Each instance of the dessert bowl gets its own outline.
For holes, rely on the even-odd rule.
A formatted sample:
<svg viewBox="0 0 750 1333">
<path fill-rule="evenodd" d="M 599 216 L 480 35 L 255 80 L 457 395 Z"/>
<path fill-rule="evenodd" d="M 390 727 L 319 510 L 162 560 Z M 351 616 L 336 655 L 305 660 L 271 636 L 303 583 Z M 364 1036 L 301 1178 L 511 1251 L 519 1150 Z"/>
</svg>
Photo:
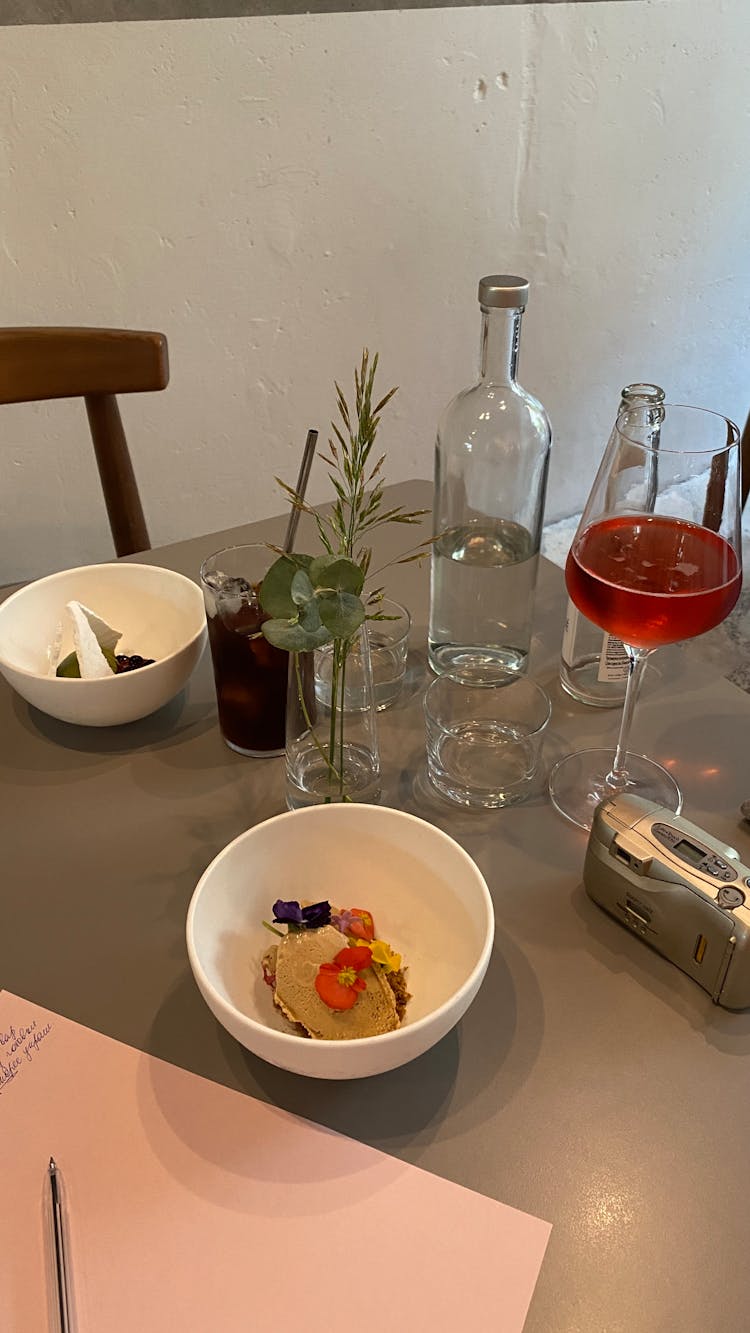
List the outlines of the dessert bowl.
<svg viewBox="0 0 750 1333">
<path fill-rule="evenodd" d="M 494 936 L 493 906 L 485 880 L 471 857 L 447 834 L 417 817 L 390 808 L 353 803 L 315 806 L 281 814 L 247 830 L 222 850 L 207 868 L 194 891 L 187 918 L 187 949 L 196 983 L 211 1012 L 229 1033 L 251 1052 L 272 1064 L 297 1074 L 326 1079 L 350 1079 L 375 1075 L 405 1064 L 428 1050 L 457 1024 L 475 997 L 487 969 Z M 317 1040 L 296 1034 L 274 1005 L 272 989 L 263 980 L 261 958 L 274 938 L 261 923 L 271 920 L 273 904 L 278 898 L 368 909 L 374 917 L 376 932 L 403 956 L 411 999 L 401 1026 L 393 1032 L 350 1040 Z"/>
<path fill-rule="evenodd" d="M 0 604 L 0 672 L 17 693 L 43 712 L 62 721 L 89 726 L 112 726 L 143 718 L 165 704 L 182 689 L 199 660 L 207 637 L 202 593 L 196 583 L 179 573 L 148 564 L 113 562 L 62 571 L 23 586 Z M 152 665 L 98 679 L 64 678 L 49 674 L 49 653 L 69 601 L 80 601 L 123 634 L 116 652 L 155 659 Z M 60 659 L 73 648 L 69 628 L 64 628 Z"/>
</svg>

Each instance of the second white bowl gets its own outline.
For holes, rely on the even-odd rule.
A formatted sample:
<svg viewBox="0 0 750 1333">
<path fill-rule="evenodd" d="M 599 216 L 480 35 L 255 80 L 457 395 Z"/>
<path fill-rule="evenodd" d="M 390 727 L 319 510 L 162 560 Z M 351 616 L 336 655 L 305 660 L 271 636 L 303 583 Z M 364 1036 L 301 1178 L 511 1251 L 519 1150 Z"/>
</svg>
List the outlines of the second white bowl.
<svg viewBox="0 0 750 1333">
<path fill-rule="evenodd" d="M 146 564 L 114 562 L 63 571 L 23 586 L 0 605 L 0 671 L 16 692 L 41 711 L 63 721 L 91 726 L 117 725 L 145 717 L 169 701 L 182 689 L 201 656 L 207 636 L 202 592 L 193 581 L 174 571 Z M 70 679 L 48 675 L 48 653 L 68 601 L 80 601 L 124 634 L 116 652 L 155 658 L 153 665 L 100 679 Z M 64 636 L 61 657 L 72 649 L 72 640 Z"/>
</svg>

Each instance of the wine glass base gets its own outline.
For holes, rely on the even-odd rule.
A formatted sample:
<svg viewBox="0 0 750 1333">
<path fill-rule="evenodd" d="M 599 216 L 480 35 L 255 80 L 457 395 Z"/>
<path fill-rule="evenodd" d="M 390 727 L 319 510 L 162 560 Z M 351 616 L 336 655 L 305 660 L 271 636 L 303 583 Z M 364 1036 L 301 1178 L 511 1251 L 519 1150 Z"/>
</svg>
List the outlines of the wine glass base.
<svg viewBox="0 0 750 1333">
<path fill-rule="evenodd" d="M 647 757 L 630 752 L 626 756 L 625 765 L 628 775 L 628 784 L 623 788 L 616 788 L 607 782 L 614 756 L 614 749 L 596 748 L 574 753 L 559 761 L 552 770 L 549 780 L 549 794 L 555 808 L 567 819 L 586 831 L 590 831 L 595 810 L 600 801 L 611 798 L 621 790 L 655 802 L 679 815 L 682 807 L 682 792 L 672 776 L 664 767 Z"/>
</svg>

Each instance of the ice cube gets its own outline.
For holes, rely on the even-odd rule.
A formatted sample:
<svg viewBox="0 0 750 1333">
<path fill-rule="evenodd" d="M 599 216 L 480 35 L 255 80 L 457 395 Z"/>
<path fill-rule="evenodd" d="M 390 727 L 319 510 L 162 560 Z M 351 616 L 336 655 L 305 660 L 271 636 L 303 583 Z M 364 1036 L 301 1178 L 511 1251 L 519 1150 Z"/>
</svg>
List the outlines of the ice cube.
<svg viewBox="0 0 750 1333">
<path fill-rule="evenodd" d="M 252 584 L 242 576 L 231 576 L 219 570 L 215 570 L 204 575 L 204 594 L 208 616 L 212 618 L 218 613 L 223 617 L 237 615 L 245 606 L 258 604 L 258 586 Z"/>
<path fill-rule="evenodd" d="M 247 595 L 253 593 L 253 587 L 247 580 L 239 576 L 231 576 L 217 570 L 204 574 L 204 582 L 215 592 L 223 596 L 233 597 Z"/>
</svg>

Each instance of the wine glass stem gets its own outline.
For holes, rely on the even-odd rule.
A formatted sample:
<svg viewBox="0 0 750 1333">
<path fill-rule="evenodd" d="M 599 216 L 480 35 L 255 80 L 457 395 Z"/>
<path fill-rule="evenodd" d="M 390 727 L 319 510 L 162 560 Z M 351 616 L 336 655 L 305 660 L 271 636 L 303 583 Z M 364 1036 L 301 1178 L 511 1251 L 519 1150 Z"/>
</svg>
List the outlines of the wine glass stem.
<svg viewBox="0 0 750 1333">
<path fill-rule="evenodd" d="M 633 715 L 647 661 L 652 650 L 624 645 L 629 659 L 629 671 L 619 733 L 612 767 L 606 779 L 607 785 L 618 791 L 622 790 L 628 785 L 628 776 L 626 764 L 629 737 Z"/>
</svg>

